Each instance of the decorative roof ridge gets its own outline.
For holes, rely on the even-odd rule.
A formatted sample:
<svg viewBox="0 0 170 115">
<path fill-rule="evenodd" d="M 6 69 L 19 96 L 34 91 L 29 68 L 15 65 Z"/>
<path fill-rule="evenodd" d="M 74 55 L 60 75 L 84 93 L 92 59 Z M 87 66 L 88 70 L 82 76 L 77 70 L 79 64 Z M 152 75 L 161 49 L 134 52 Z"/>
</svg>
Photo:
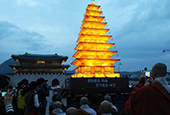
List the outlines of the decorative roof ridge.
<svg viewBox="0 0 170 115">
<path fill-rule="evenodd" d="M 87 29 L 99 30 L 109 30 L 111 29 L 99 28 L 90 28 L 84 27 L 80 30 Z"/>
<path fill-rule="evenodd" d="M 89 42 L 78 42 L 80 43 L 84 43 L 97 44 L 106 44 L 111 45 L 109 44 L 115 45 L 115 43 L 101 43 Z"/>
<path fill-rule="evenodd" d="M 77 50 L 76 54 L 78 51 L 84 51 L 97 52 L 110 52 L 114 53 L 115 52 L 119 52 L 117 51 L 112 51 L 108 50 L 110 51 L 105 51 L 93 50 Z"/>
<path fill-rule="evenodd" d="M 90 36 L 94 36 L 107 37 L 112 37 L 112 35 L 96 35 L 86 34 L 82 34 L 80 35 Z"/>
<path fill-rule="evenodd" d="M 25 57 L 69 57 L 67 56 L 63 56 L 56 54 L 58 53 L 52 54 L 28 54 L 27 52 L 24 54 L 20 54 L 18 55 L 12 54 L 12 56 L 16 56 Z"/>
<path fill-rule="evenodd" d="M 103 22 L 91 21 L 84 21 L 83 23 L 84 25 L 84 22 L 97 23 L 101 23 L 105 24 L 106 23 L 107 25 L 107 22 Z"/>
<path fill-rule="evenodd" d="M 74 60 L 78 59 L 79 60 L 83 59 L 84 60 L 111 60 L 120 61 L 120 59 L 112 59 L 114 58 L 108 59 L 100 59 L 88 58 L 77 58 Z"/>
</svg>

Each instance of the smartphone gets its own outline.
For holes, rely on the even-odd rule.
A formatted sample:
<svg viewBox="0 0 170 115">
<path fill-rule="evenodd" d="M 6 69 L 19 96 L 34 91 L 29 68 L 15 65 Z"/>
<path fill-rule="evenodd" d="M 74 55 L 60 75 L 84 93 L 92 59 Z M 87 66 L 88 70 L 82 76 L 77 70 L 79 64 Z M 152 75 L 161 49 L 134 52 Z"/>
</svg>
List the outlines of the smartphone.
<svg viewBox="0 0 170 115">
<path fill-rule="evenodd" d="M 145 71 L 145 76 L 147 80 L 150 76 L 150 71 Z"/>
<path fill-rule="evenodd" d="M 5 96 L 7 92 L 1 92 L 1 97 L 4 97 Z"/>
</svg>

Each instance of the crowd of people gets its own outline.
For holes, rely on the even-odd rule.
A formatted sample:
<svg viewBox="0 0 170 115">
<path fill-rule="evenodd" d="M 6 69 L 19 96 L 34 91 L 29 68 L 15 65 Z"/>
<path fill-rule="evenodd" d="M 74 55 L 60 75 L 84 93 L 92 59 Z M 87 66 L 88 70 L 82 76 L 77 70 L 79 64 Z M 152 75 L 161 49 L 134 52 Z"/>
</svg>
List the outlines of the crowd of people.
<svg viewBox="0 0 170 115">
<path fill-rule="evenodd" d="M 52 97 L 52 101 L 48 108 L 47 105 L 47 99 L 45 98 L 49 96 L 49 86 L 45 83 L 47 82 L 44 78 L 40 78 L 35 81 L 28 82 L 28 80 L 24 79 L 18 83 L 17 91 L 13 92 L 9 83 L 9 78 L 0 78 L 0 91 L 1 95 L 0 100 L 0 115 L 58 115 L 170 115 L 170 84 L 166 81 L 165 77 L 167 73 L 167 66 L 162 63 L 158 63 L 153 66 L 152 71 L 152 76 L 148 79 L 143 75 L 140 76 L 139 83 L 135 86 L 128 99 L 125 99 L 121 94 L 120 90 L 117 90 L 116 97 L 112 98 L 107 92 L 100 97 L 96 94 L 90 94 L 83 96 L 79 99 L 76 99 L 76 95 L 72 94 L 69 100 L 67 100 L 67 105 L 62 104 L 62 97 L 56 93 Z M 150 84 L 145 85 L 146 80 Z M 48 109 L 49 109 L 49 113 L 46 112 L 47 107 Z M 1 94 L 6 91 L 6 95 Z"/>
</svg>

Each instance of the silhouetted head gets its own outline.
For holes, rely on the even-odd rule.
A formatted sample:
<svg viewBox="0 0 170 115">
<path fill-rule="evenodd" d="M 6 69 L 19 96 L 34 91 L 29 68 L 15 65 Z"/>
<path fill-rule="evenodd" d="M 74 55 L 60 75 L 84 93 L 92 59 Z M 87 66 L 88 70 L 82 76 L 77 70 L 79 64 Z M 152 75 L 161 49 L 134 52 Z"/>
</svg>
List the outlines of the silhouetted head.
<svg viewBox="0 0 170 115">
<path fill-rule="evenodd" d="M 167 66 L 163 63 L 158 63 L 154 65 L 152 69 L 152 75 L 153 79 L 154 79 L 158 77 L 165 77 L 167 73 Z"/>
<path fill-rule="evenodd" d="M 106 100 L 110 102 L 111 102 L 111 96 L 107 95 L 104 97 L 104 100 Z"/>
<path fill-rule="evenodd" d="M 106 113 L 110 113 L 111 111 L 111 104 L 107 101 L 106 100 L 104 101 L 100 104 L 101 111 L 103 114 Z"/>
<path fill-rule="evenodd" d="M 88 104 L 88 98 L 87 97 L 83 97 L 80 99 L 80 103 L 81 105 Z"/>
<path fill-rule="evenodd" d="M 62 108 L 62 105 L 60 101 L 56 101 L 55 103 L 54 101 L 53 107 L 54 109 L 61 108 Z"/>
<path fill-rule="evenodd" d="M 74 107 L 69 107 L 66 111 L 66 115 L 78 115 L 78 110 Z"/>
</svg>

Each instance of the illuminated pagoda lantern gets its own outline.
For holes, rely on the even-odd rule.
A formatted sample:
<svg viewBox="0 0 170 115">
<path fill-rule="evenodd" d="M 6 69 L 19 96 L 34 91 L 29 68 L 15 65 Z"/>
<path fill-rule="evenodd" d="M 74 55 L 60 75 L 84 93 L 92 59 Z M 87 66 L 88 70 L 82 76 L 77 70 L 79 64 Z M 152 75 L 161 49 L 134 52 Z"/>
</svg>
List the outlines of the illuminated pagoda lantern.
<svg viewBox="0 0 170 115">
<path fill-rule="evenodd" d="M 120 59 L 113 59 L 110 57 L 118 52 L 116 51 L 111 51 L 108 49 L 115 45 L 114 43 L 107 43 L 108 40 L 112 38 L 112 36 L 107 34 L 109 30 L 104 28 L 107 24 L 107 22 L 104 22 L 105 17 L 100 15 L 104 12 L 100 11 L 99 12 L 100 6 L 95 5 L 94 0 L 92 0 L 92 3 L 87 6 L 85 15 L 84 16 L 83 23 L 81 27 L 81 31 L 80 31 L 78 40 L 77 41 L 78 44 L 75 49 L 77 52 L 72 56 L 76 59 L 71 63 L 76 66 L 75 70 L 75 74 L 70 77 L 75 78 L 106 78 L 104 77 L 113 78 L 118 78 L 120 77 L 120 73 L 115 73 L 113 64 L 116 62 L 120 61 Z"/>
<path fill-rule="evenodd" d="M 8 65 L 15 70 L 16 70 L 15 73 L 65 73 L 65 70 L 69 68 L 69 65 L 61 65 L 63 61 L 64 62 L 69 58 L 66 56 L 60 56 L 56 54 L 52 55 L 46 55 L 34 54 L 30 54 L 26 53 L 22 55 L 12 55 L 12 57 L 14 60 L 19 62 L 19 64 L 14 64 Z"/>
</svg>

